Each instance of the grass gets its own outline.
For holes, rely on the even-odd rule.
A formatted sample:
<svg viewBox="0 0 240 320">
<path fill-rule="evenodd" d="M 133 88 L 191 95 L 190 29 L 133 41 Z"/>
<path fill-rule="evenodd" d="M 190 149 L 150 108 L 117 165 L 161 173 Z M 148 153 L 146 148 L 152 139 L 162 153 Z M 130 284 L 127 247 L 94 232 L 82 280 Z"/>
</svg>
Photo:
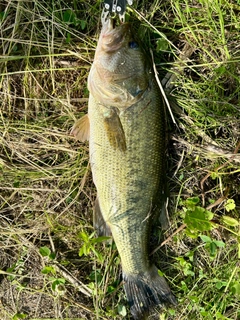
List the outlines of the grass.
<svg viewBox="0 0 240 320">
<path fill-rule="evenodd" d="M 120 262 L 115 245 L 104 238 L 95 238 L 92 223 L 92 210 L 96 193 L 92 182 L 88 158 L 88 145 L 76 142 L 69 134 L 74 121 L 86 112 L 88 99 L 87 78 L 93 57 L 100 28 L 100 1 L 53 1 L 17 1 L 0 2 L 0 45 L 2 54 L 0 58 L 0 92 L 1 96 L 0 119 L 0 290 L 0 318 L 5 320 L 12 319 L 131 319 L 120 279 L 121 269 Z M 167 230 L 155 230 L 151 246 L 155 250 L 164 239 L 166 244 L 154 253 L 153 260 L 166 276 L 179 301 L 177 309 L 168 308 L 154 314 L 150 319 L 239 319 L 240 285 L 239 281 L 240 237 L 239 215 L 240 209 L 240 158 L 239 151 L 240 111 L 239 103 L 240 39 L 239 4 L 234 1 L 203 0 L 196 2 L 185 0 L 164 2 L 156 1 L 139 1 L 128 14 L 141 22 L 141 32 L 144 43 L 153 50 L 155 62 L 161 78 L 172 71 L 171 85 L 166 91 L 176 122 L 176 126 L 168 119 L 169 144 L 168 149 L 168 212 L 170 224 Z"/>
</svg>

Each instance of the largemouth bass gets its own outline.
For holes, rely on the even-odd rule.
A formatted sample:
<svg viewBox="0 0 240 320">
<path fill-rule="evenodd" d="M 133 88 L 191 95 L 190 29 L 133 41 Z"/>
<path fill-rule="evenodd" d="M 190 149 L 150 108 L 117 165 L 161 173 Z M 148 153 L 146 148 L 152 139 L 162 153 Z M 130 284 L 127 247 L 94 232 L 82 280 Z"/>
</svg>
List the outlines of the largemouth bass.
<svg viewBox="0 0 240 320">
<path fill-rule="evenodd" d="M 96 51 L 94 61 L 88 79 L 88 86 L 90 93 L 88 109 L 88 114 L 79 120 L 71 132 L 82 141 L 89 138 L 89 144 L 90 160 L 93 178 L 97 191 L 97 196 L 95 212 L 95 224 L 101 234 L 112 234 L 121 258 L 124 287 L 131 312 L 135 319 L 142 319 L 154 305 L 160 305 L 165 302 L 176 304 L 176 300 L 164 278 L 158 274 L 157 268 L 152 264 L 149 258 L 149 233 L 158 200 L 162 190 L 162 177 L 164 173 L 165 135 L 165 124 L 162 98 L 150 64 L 145 54 L 133 37 L 130 25 L 126 23 L 114 28 L 109 19 L 103 25 Z"/>
</svg>

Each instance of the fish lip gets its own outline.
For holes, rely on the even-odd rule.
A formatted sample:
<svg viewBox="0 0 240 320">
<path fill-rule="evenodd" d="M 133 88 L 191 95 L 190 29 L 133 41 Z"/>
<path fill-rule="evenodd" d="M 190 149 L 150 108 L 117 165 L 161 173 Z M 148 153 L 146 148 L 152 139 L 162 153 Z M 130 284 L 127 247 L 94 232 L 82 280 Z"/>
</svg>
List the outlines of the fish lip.
<svg viewBox="0 0 240 320">
<path fill-rule="evenodd" d="M 102 23 L 102 33 L 104 30 L 104 32 L 112 30 L 114 26 L 114 20 L 111 18 L 106 19 L 108 20 L 103 20 Z"/>
<path fill-rule="evenodd" d="M 101 33 L 102 43 L 102 47 L 104 51 L 108 53 L 113 52 L 119 49 L 122 45 L 125 40 L 126 36 L 130 33 L 130 27 L 129 23 L 125 23 L 116 27 L 115 28 L 113 19 L 108 19 L 103 25 L 102 31 Z"/>
</svg>

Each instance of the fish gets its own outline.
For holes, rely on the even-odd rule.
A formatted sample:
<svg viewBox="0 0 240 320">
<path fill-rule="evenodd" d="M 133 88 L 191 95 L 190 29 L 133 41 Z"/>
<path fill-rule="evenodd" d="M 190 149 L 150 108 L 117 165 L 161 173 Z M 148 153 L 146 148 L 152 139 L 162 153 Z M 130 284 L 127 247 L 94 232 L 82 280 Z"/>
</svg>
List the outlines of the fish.
<svg viewBox="0 0 240 320">
<path fill-rule="evenodd" d="M 104 21 L 88 78 L 89 97 L 88 114 L 78 120 L 72 130 L 72 134 L 81 141 L 89 140 L 89 151 L 92 174 L 97 193 L 96 203 L 94 213 L 94 223 L 100 235 L 112 235 L 121 259 L 123 286 L 134 319 L 144 319 L 154 306 L 161 306 L 166 303 L 176 305 L 177 301 L 170 289 L 164 277 L 159 275 L 157 267 L 151 261 L 149 255 L 149 236 L 154 218 L 158 212 L 158 203 L 162 193 L 165 168 L 165 117 L 164 106 L 160 90 L 156 81 L 151 62 L 142 46 L 134 38 L 131 23 L 124 23 L 114 27 L 111 19 Z"/>
</svg>

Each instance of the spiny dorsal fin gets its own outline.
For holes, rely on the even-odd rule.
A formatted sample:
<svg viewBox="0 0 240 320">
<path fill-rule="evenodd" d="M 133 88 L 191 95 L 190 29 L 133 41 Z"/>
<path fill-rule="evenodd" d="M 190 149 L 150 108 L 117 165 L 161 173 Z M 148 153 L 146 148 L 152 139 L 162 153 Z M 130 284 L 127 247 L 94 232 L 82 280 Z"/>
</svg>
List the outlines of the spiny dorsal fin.
<svg viewBox="0 0 240 320">
<path fill-rule="evenodd" d="M 88 114 L 86 114 L 86 115 L 76 121 L 72 129 L 71 130 L 70 134 L 74 136 L 75 136 L 76 139 L 81 141 L 82 142 L 88 141 L 89 139 L 89 137 L 90 127 Z"/>
<path fill-rule="evenodd" d="M 126 141 L 124 132 L 121 121 L 117 112 L 115 108 L 111 108 L 104 112 L 104 125 L 110 144 L 114 149 L 118 149 L 122 151 L 126 151 Z"/>
</svg>

